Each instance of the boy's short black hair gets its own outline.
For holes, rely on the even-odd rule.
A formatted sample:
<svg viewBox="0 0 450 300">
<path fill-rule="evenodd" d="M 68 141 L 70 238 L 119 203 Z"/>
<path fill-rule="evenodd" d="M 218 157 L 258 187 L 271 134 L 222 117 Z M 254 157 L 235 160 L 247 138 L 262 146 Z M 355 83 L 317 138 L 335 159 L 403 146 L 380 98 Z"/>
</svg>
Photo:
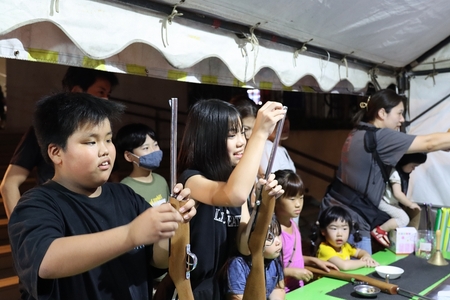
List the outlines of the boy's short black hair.
<svg viewBox="0 0 450 300">
<path fill-rule="evenodd" d="M 156 134 L 152 128 L 144 124 L 140 123 L 134 123 L 123 126 L 119 129 L 114 139 L 114 143 L 117 149 L 117 154 L 124 154 L 126 151 L 133 152 L 133 149 L 137 148 L 144 144 L 147 135 L 149 135 L 153 140 L 157 142 Z"/>
<path fill-rule="evenodd" d="M 97 125 L 107 119 L 111 122 L 118 119 L 125 109 L 124 105 L 111 101 L 99 98 L 86 93 L 59 93 L 54 95 L 48 96 L 38 101 L 36 105 L 36 109 L 34 113 L 34 123 L 35 133 L 43 156 L 48 163 L 52 164 L 47 152 L 49 144 L 55 144 L 65 150 L 68 138 L 78 129 L 87 124 Z"/>
<path fill-rule="evenodd" d="M 89 87 L 93 85 L 97 79 L 101 78 L 107 80 L 111 85 L 111 89 L 118 85 L 118 80 L 115 74 L 110 72 L 102 71 L 94 69 L 75 67 L 72 66 L 68 68 L 64 77 L 62 80 L 62 84 L 64 91 L 69 92 L 76 86 L 80 86 L 83 91 L 87 91 Z"/>
</svg>

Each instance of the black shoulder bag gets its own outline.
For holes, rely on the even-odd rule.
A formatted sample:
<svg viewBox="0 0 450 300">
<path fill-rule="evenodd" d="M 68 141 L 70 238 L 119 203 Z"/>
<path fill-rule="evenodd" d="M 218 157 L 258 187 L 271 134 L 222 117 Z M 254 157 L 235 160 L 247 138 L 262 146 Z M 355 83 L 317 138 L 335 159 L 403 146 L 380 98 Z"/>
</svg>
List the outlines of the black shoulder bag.
<svg viewBox="0 0 450 300">
<path fill-rule="evenodd" d="M 335 178 L 332 183 L 328 187 L 327 192 L 336 200 L 346 205 L 367 221 L 371 228 L 373 228 L 389 219 L 389 216 L 385 213 L 379 210 L 368 197 L 367 192 L 370 179 L 370 175 L 372 171 L 372 163 L 371 165 L 364 193 L 360 192 L 341 182 L 339 179 Z M 386 166 L 381 160 L 376 149 L 377 146 L 375 132 L 380 128 L 365 126 L 358 126 L 357 129 L 366 131 L 364 138 L 364 145 L 365 149 L 368 153 L 372 153 L 374 159 L 379 166 L 386 184 L 389 184 L 388 170 L 389 166 Z"/>
</svg>

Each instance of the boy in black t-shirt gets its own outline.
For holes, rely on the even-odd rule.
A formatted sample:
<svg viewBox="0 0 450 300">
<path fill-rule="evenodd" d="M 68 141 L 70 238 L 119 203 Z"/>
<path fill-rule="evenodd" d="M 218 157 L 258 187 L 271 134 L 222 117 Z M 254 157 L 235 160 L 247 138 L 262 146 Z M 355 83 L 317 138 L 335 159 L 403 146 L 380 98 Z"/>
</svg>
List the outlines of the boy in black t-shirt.
<svg viewBox="0 0 450 300">
<path fill-rule="evenodd" d="M 30 127 L 24 135 L 16 148 L 0 185 L 0 190 L 4 204 L 7 217 L 9 218 L 20 197 L 20 187 L 26 180 L 35 167 L 36 168 L 37 184 L 42 184 L 53 177 L 54 173 L 53 165 L 46 163 L 44 159 L 40 153 L 40 149 L 35 136 L 34 128 Z M 103 99 L 108 99 L 113 88 L 118 85 L 118 79 L 114 73 L 102 71 L 94 69 L 74 67 L 69 67 L 66 72 L 62 82 L 63 90 L 67 92 L 81 92 L 90 94 Z"/>
<path fill-rule="evenodd" d="M 55 166 L 55 175 L 51 181 L 25 192 L 11 216 L 8 229 L 15 266 L 23 287 L 21 299 L 150 299 L 147 286 L 149 269 L 154 267 L 159 269 L 168 268 L 168 238 L 172 237 L 179 222 L 188 221 L 195 215 L 194 201 L 190 200 L 177 212 L 169 203 L 153 208 L 142 198 L 125 185 L 107 182 L 112 169 L 116 154 L 112 139 L 111 121 L 119 116 L 124 107 L 117 103 L 100 99 L 84 93 L 65 93 L 48 97 L 38 102 L 34 118 L 35 131 L 44 158 Z M 179 184 L 173 190 L 179 200 L 188 199 L 190 191 Z"/>
</svg>

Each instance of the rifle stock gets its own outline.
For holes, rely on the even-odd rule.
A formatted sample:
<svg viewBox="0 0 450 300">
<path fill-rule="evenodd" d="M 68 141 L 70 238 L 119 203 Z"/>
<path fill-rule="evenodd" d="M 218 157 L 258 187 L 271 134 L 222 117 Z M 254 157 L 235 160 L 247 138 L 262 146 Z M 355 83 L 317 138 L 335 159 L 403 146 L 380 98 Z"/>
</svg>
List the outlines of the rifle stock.
<svg viewBox="0 0 450 300">
<path fill-rule="evenodd" d="M 250 236 L 248 245 L 251 253 L 251 258 L 252 264 L 249 275 L 248 275 L 243 297 L 243 300 L 253 300 L 266 299 L 266 290 L 263 250 L 265 243 L 269 226 L 271 222 L 273 213 L 274 212 L 275 202 L 274 196 L 269 196 L 267 191 L 262 191 L 262 198 L 258 214 L 257 213 L 254 229 Z"/>
<path fill-rule="evenodd" d="M 189 223 L 180 223 L 175 233 L 170 242 L 169 259 L 169 266 L 168 273 L 173 282 L 174 283 L 180 300 L 194 300 L 192 289 L 189 277 L 189 273 L 190 271 L 186 265 L 189 259 L 190 247 L 190 236 Z M 171 196 L 170 203 L 175 209 L 179 210 L 184 204 Z"/>
<path fill-rule="evenodd" d="M 323 270 L 308 266 L 304 267 L 316 275 L 338 279 L 350 282 L 354 280 L 366 282 L 370 285 L 380 288 L 382 292 L 393 295 L 398 293 L 398 286 L 393 284 L 387 283 L 383 281 L 372 278 L 368 276 L 356 274 L 350 274 L 342 272 L 335 270 L 330 270 L 330 273 Z"/>
<path fill-rule="evenodd" d="M 159 284 L 153 299 L 158 300 L 172 300 L 176 289 L 178 296 L 179 300 L 194 300 L 194 299 L 187 266 L 188 254 L 190 250 L 190 243 L 190 231 L 188 223 L 180 223 L 174 235 L 170 240 L 169 249 L 169 262 L 168 273 Z M 170 203 L 175 209 L 179 210 L 184 204 L 173 197 L 170 197 Z"/>
</svg>

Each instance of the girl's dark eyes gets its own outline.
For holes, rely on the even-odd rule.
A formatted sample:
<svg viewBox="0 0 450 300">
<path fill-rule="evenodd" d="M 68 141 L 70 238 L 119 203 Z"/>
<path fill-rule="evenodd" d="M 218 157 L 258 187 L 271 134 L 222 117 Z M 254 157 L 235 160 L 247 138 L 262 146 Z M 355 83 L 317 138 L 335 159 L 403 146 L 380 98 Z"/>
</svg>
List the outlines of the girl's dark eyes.
<svg viewBox="0 0 450 300">
<path fill-rule="evenodd" d="M 295 197 L 289 198 L 289 200 L 294 201 L 298 199 L 298 200 L 303 201 L 304 200 L 304 196 L 300 196 L 302 197 Z"/>
<path fill-rule="evenodd" d="M 329 227 L 330 230 L 336 230 L 339 228 L 335 227 Z M 339 229 L 346 231 L 347 229 L 348 231 L 348 227 L 343 227 Z"/>
</svg>

